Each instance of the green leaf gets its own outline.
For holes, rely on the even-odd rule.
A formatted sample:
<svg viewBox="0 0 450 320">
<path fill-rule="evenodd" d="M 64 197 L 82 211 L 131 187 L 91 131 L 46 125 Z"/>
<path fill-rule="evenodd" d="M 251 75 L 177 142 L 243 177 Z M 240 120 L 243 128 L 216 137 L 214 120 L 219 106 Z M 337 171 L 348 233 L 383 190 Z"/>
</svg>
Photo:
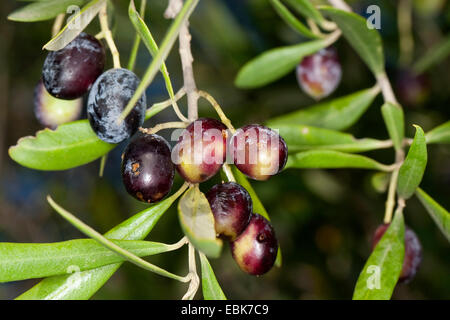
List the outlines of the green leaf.
<svg viewBox="0 0 450 320">
<path fill-rule="evenodd" d="M 284 76 L 295 68 L 305 56 L 313 54 L 328 45 L 327 39 L 316 40 L 299 44 L 298 45 L 288 46 L 272 49 L 265 52 L 248 62 L 241 68 L 235 80 L 235 86 L 242 88 L 253 88 L 260 87 L 279 79 Z"/>
<path fill-rule="evenodd" d="M 48 20 L 54 18 L 61 13 L 65 13 L 67 8 L 72 5 L 81 6 L 86 0 L 49 0 L 47 1 L 42 1 L 33 3 L 25 6 L 16 10 L 9 15 L 8 14 L 8 19 L 13 21 L 26 22 L 31 22 Z"/>
<path fill-rule="evenodd" d="M 94 18 L 105 4 L 107 0 L 92 0 L 87 4 L 77 13 L 72 16 L 72 17 L 57 35 L 44 45 L 43 49 L 54 51 L 59 50 L 63 48 L 80 34 Z"/>
<path fill-rule="evenodd" d="M 107 143 L 99 139 L 91 128 L 88 120 L 81 120 L 61 125 L 55 130 L 45 129 L 36 133 L 36 137 L 29 136 L 19 139 L 17 145 L 10 147 L 9 154 L 12 159 L 22 165 L 29 168 L 41 170 L 64 170 L 72 168 L 94 161 L 112 150 L 117 145 Z"/>
<path fill-rule="evenodd" d="M 0 243 L 0 282 L 5 282 L 67 274 L 72 270 L 83 271 L 119 262 L 124 262 L 123 258 L 106 248 L 96 241 L 91 239 L 79 239 L 54 243 Z M 113 240 L 115 244 L 141 257 L 152 255 L 168 251 L 169 245 L 162 243 L 143 241 L 121 240 Z"/>
<path fill-rule="evenodd" d="M 397 211 L 393 220 L 383 236 L 378 243 L 366 263 L 358 279 L 353 296 L 353 300 L 389 300 L 397 283 L 402 269 L 405 249 L 404 246 L 404 228 L 405 230 L 403 215 L 400 211 Z"/>
<path fill-rule="evenodd" d="M 309 0 L 286 0 L 287 3 L 300 14 L 304 16 L 306 18 L 310 18 L 312 19 L 320 24 L 322 23 L 324 19 L 320 12 L 317 10 Z"/>
<path fill-rule="evenodd" d="M 290 153 L 307 150 L 316 149 L 324 149 L 355 153 L 391 147 L 390 141 L 383 141 L 367 138 L 361 139 L 357 139 L 350 134 L 344 133 L 337 131 L 302 125 L 284 124 L 286 125 L 270 126 L 274 129 L 278 130 L 280 135 L 282 136 L 286 143 Z"/>
<path fill-rule="evenodd" d="M 216 237 L 216 234 L 214 224 L 214 217 L 208 201 L 203 193 L 199 190 L 198 186 L 189 189 L 180 200 L 178 204 L 179 221 L 184 232 L 194 246 L 200 251 L 204 253 L 208 256 L 214 258 L 219 256 L 222 248 L 222 241 Z"/>
<path fill-rule="evenodd" d="M 419 74 L 424 72 L 433 66 L 443 61 L 450 53 L 450 33 L 440 42 L 429 49 L 413 66 L 413 70 Z"/>
<path fill-rule="evenodd" d="M 245 175 L 238 170 L 235 166 L 231 166 L 233 172 L 233 176 L 235 177 L 237 183 L 238 183 L 247 190 L 251 197 L 253 205 L 253 212 L 261 215 L 270 221 L 270 218 L 268 213 L 264 207 L 261 201 Z M 278 249 L 277 257 L 275 262 L 275 266 L 281 267 L 282 263 L 282 256 L 280 246 Z"/>
<path fill-rule="evenodd" d="M 380 91 L 378 87 L 366 89 L 349 95 L 328 101 L 319 103 L 301 110 L 295 111 L 267 121 L 267 124 L 272 127 L 285 124 L 300 124 L 337 130 L 345 130 L 358 121 L 371 104 Z"/>
<path fill-rule="evenodd" d="M 121 265 L 121 263 L 114 264 L 105 266 L 90 270 L 77 272 L 70 275 L 53 276 L 45 279 L 15 299 L 24 300 L 37 300 L 41 299 L 50 300 L 86 300 L 96 293 Z M 120 240 L 140 240 L 145 238 L 161 217 L 178 197 L 180 192 L 177 193 L 155 205 L 149 207 L 120 224 L 105 234 L 106 238 Z"/>
<path fill-rule="evenodd" d="M 348 12 L 330 7 L 322 7 L 321 10 L 327 14 L 338 26 L 341 30 L 344 36 L 375 75 L 383 74 L 384 70 L 384 58 L 381 38 L 376 29 L 368 29 L 366 19 L 354 13 Z"/>
<path fill-rule="evenodd" d="M 392 103 L 386 102 L 381 108 L 382 115 L 388 131 L 390 137 L 393 142 L 394 146 L 396 150 L 401 150 L 403 145 L 404 133 L 404 116 L 403 111 L 401 107 Z"/>
<path fill-rule="evenodd" d="M 416 124 L 416 133 L 412 144 L 409 150 L 405 160 L 399 171 L 397 190 L 398 196 L 406 199 L 410 198 L 414 194 L 422 179 L 427 162 L 427 149 L 425 137 L 423 130 L 418 126 Z"/>
<path fill-rule="evenodd" d="M 201 271 L 202 281 L 202 288 L 203 296 L 205 300 L 227 300 L 227 299 L 220 286 L 218 282 L 211 266 L 207 258 L 204 254 L 200 252 Z"/>
<path fill-rule="evenodd" d="M 418 188 L 415 193 L 418 198 L 425 208 L 448 241 L 450 241 L 450 213 L 446 209 L 441 206 L 435 201 L 426 193 L 422 189 Z"/>
<path fill-rule="evenodd" d="M 306 37 L 315 39 L 320 38 L 318 35 L 316 35 L 308 28 L 293 15 L 279 0 L 270 0 L 271 3 L 275 10 L 279 15 L 293 30 Z"/>
<path fill-rule="evenodd" d="M 327 168 L 331 169 L 336 168 L 355 168 L 370 169 L 384 171 L 390 171 L 391 167 L 380 163 L 372 159 L 365 156 L 351 154 L 329 150 L 311 150 L 294 154 L 289 156 L 286 168 Z"/>
<path fill-rule="evenodd" d="M 450 121 L 448 121 L 443 124 L 435 128 L 426 134 L 426 140 L 427 144 L 440 143 L 444 143 L 446 144 L 450 143 Z"/>
</svg>

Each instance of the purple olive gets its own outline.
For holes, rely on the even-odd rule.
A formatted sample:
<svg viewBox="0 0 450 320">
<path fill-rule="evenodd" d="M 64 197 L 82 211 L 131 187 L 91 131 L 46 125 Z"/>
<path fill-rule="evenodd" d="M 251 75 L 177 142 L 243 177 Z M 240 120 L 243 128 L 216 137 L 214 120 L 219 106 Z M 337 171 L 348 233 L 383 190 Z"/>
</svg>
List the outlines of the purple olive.
<svg viewBox="0 0 450 320">
<path fill-rule="evenodd" d="M 44 62 L 42 74 L 45 87 L 50 94 L 56 98 L 69 100 L 78 98 L 87 92 L 95 81 L 103 71 L 105 60 L 105 52 L 101 42 L 92 36 L 83 32 L 62 49 L 49 52 Z"/>
<path fill-rule="evenodd" d="M 330 95 L 336 89 L 340 82 L 342 75 L 342 70 L 336 49 L 329 47 L 319 51 L 316 53 L 305 57 L 297 67 L 296 73 L 298 82 L 303 91 L 315 99 L 319 100 Z"/>
<path fill-rule="evenodd" d="M 269 271 L 272 267 L 276 259 L 278 248 L 278 242 L 276 238 L 274 230 L 267 219 L 256 213 L 251 216 L 250 221 L 246 228 L 238 237 L 235 241 L 231 242 L 231 246 L 232 254 L 234 259 L 242 270 L 252 275 L 261 275 Z"/>
<path fill-rule="evenodd" d="M 144 202 L 151 203 L 159 201 L 170 192 L 173 182 L 175 170 L 171 160 L 171 153 L 169 144 L 160 136 L 152 134 L 140 136 L 129 143 L 123 155 L 121 170 L 123 183 L 128 193 L 137 199 Z"/>
<path fill-rule="evenodd" d="M 234 163 L 239 170 L 250 178 L 257 180 L 266 180 L 281 171 L 284 167 L 287 161 L 288 155 L 288 149 L 286 144 L 282 137 L 275 131 L 263 125 L 249 125 L 237 130 L 231 139 L 230 148 Z"/>
<path fill-rule="evenodd" d="M 253 207 L 251 198 L 248 192 L 240 185 L 234 182 L 229 182 L 215 185 L 207 192 L 206 196 L 208 200 L 215 219 L 215 229 L 217 234 L 229 239 L 230 240 L 235 240 L 237 236 L 241 234 L 249 222 Z"/>
<path fill-rule="evenodd" d="M 191 183 L 199 183 L 208 180 L 218 172 L 222 166 L 226 158 L 226 152 L 227 130 L 226 126 L 217 120 L 209 118 L 201 118 L 191 123 L 182 133 L 177 144 L 174 148 L 174 156 L 173 160 L 176 165 L 176 169 L 183 179 Z"/>
</svg>

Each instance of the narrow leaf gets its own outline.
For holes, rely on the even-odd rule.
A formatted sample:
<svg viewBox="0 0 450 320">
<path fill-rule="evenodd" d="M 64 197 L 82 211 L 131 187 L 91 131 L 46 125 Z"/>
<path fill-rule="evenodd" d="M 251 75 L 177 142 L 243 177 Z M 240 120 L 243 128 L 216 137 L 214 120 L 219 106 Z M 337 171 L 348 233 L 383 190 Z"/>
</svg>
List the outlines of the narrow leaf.
<svg viewBox="0 0 450 320">
<path fill-rule="evenodd" d="M 99 139 L 91 128 L 88 120 L 81 120 L 61 125 L 55 130 L 45 129 L 36 133 L 36 137 L 29 136 L 19 139 L 17 145 L 10 147 L 9 154 L 12 159 L 22 165 L 29 168 L 41 170 L 64 170 L 76 167 L 90 162 L 99 158 L 113 149 L 116 145 L 107 143 Z"/>
<path fill-rule="evenodd" d="M 306 18 L 310 18 L 317 22 L 317 23 L 321 24 L 324 19 L 320 12 L 318 11 L 310 1 L 311 0 L 286 0 L 287 3 L 300 14 L 304 16 Z"/>
<path fill-rule="evenodd" d="M 404 116 L 402 108 L 400 106 L 387 102 L 381 107 L 382 115 L 390 137 L 393 142 L 394 146 L 396 150 L 401 150 L 403 145 L 404 133 Z"/>
<path fill-rule="evenodd" d="M 410 198 L 414 194 L 422 179 L 425 169 L 427 161 L 427 150 L 425 136 L 423 130 L 418 126 L 416 126 L 416 133 L 414 139 L 403 164 L 400 169 L 399 173 L 397 190 L 398 196 L 406 199 Z"/>
<path fill-rule="evenodd" d="M 414 71 L 420 74 L 424 72 L 433 66 L 443 61 L 450 53 L 450 33 L 443 40 L 432 47 L 425 53 L 425 55 L 420 58 L 413 66 Z"/>
<path fill-rule="evenodd" d="M 275 10 L 279 15 L 293 30 L 306 37 L 315 39 L 320 38 L 320 37 L 316 35 L 293 15 L 279 0 L 270 0 L 271 3 Z"/>
<path fill-rule="evenodd" d="M 378 87 L 367 89 L 339 98 L 317 104 L 307 108 L 292 112 L 270 120 L 266 123 L 272 127 L 283 124 L 301 124 L 325 128 L 337 130 L 345 130 L 358 121 L 371 104 L 380 91 Z"/>
<path fill-rule="evenodd" d="M 76 269 L 73 274 L 49 277 L 43 280 L 27 291 L 15 299 L 24 300 L 37 300 L 41 299 L 48 300 L 86 300 L 93 296 L 114 273 L 120 267 L 121 263 L 113 264 L 90 270 L 77 272 Z M 110 239 L 125 240 L 137 240 L 144 239 L 165 212 L 179 196 L 179 191 L 177 193 L 155 205 L 149 207 L 120 224 L 104 235 Z"/>
<path fill-rule="evenodd" d="M 52 19 L 56 17 L 59 13 L 65 13 L 67 8 L 72 5 L 81 6 L 86 0 L 49 0 L 47 1 L 41 1 L 30 4 L 16 10 L 9 15 L 8 14 L 8 19 L 13 21 L 26 22 L 31 22 L 42 21 Z"/>
<path fill-rule="evenodd" d="M 216 234 L 214 224 L 214 217 L 207 199 L 197 186 L 189 189 L 180 200 L 178 204 L 179 221 L 185 234 L 196 248 L 207 255 L 214 258 L 219 256 L 222 248 L 222 241 L 216 237 Z"/>
<path fill-rule="evenodd" d="M 82 271 L 124 261 L 124 259 L 92 239 L 78 239 L 54 243 L 0 243 L 0 282 L 4 282 L 15 281 L 34 278 L 40 278 L 57 275 L 66 275 L 73 268 Z M 143 241 L 121 240 L 113 240 L 115 244 L 141 257 L 166 252 L 170 247 L 169 245 L 162 243 Z"/>
<path fill-rule="evenodd" d="M 450 241 L 450 213 L 446 209 L 441 206 L 426 193 L 422 189 L 418 188 L 415 193 L 418 198 L 425 208 L 448 241 Z"/>
<path fill-rule="evenodd" d="M 294 69 L 301 61 L 305 56 L 313 54 L 328 45 L 326 39 L 321 40 L 316 40 L 295 45 L 268 50 L 245 64 L 240 70 L 235 81 L 236 86 L 243 88 L 253 88 L 260 87 L 279 79 Z"/>
<path fill-rule="evenodd" d="M 338 26 L 341 30 L 344 36 L 359 55 L 376 76 L 384 72 L 384 58 L 381 38 L 377 30 L 368 28 L 366 19 L 354 13 L 348 12 L 330 7 L 322 7 L 321 10 L 327 14 Z"/>
<path fill-rule="evenodd" d="M 60 32 L 47 43 L 42 48 L 51 51 L 55 51 L 59 50 L 63 48 L 80 34 L 88 25 L 94 18 L 105 4 L 107 0 L 92 0 L 70 19 Z"/>
<path fill-rule="evenodd" d="M 336 151 L 326 150 L 312 150 L 290 155 L 285 168 L 327 168 L 331 169 L 336 168 L 355 168 L 370 169 L 384 171 L 390 171 L 391 168 L 372 159 L 365 156 L 345 153 Z"/>
<path fill-rule="evenodd" d="M 246 189 L 250 195 L 253 203 L 253 212 L 257 213 L 261 215 L 270 221 L 270 217 L 268 213 L 264 207 L 261 201 L 253 188 L 245 175 L 238 170 L 235 166 L 231 166 L 233 173 L 237 183 L 238 183 Z M 279 246 L 277 256 L 274 266 L 281 267 L 282 263 L 282 258 L 281 249 Z"/>
<path fill-rule="evenodd" d="M 405 230 L 403 215 L 400 211 L 397 211 L 393 220 L 383 236 L 378 243 L 366 263 L 358 279 L 353 296 L 353 300 L 389 300 L 397 283 L 402 269 L 405 249 L 404 246 L 404 228 Z"/>
<path fill-rule="evenodd" d="M 426 134 L 426 140 L 427 144 L 440 143 L 449 144 L 450 142 L 450 121 L 448 121 L 443 124 L 435 128 Z"/>
<path fill-rule="evenodd" d="M 203 296 L 205 300 L 227 300 L 225 295 L 222 290 L 218 282 L 211 266 L 207 258 L 204 254 L 200 252 L 201 271 L 202 281 L 202 288 Z"/>
<path fill-rule="evenodd" d="M 337 131 L 301 125 L 285 124 L 286 125 L 270 126 L 274 129 L 278 130 L 280 135 L 284 138 L 290 153 L 301 151 L 315 149 L 324 149 L 355 153 L 391 147 L 390 141 L 383 141 L 367 138 L 361 139 L 357 139 L 350 134 L 344 133 Z"/>
</svg>

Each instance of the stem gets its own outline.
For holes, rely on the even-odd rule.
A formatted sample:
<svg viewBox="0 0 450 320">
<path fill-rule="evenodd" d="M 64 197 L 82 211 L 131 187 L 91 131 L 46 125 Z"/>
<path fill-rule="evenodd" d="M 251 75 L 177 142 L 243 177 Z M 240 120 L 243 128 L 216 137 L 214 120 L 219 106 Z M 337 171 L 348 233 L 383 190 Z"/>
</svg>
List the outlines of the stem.
<svg viewBox="0 0 450 320">
<path fill-rule="evenodd" d="M 320 30 L 319 28 L 313 19 L 308 18 L 307 21 L 307 23 L 312 32 L 316 35 L 323 37 L 324 35 Z"/>
<path fill-rule="evenodd" d="M 208 93 L 204 91 L 200 90 L 199 92 L 198 90 L 198 96 L 205 98 L 214 108 L 219 116 L 221 120 L 233 134 L 235 131 L 235 129 L 232 124 L 230 120 L 227 118 L 222 109 L 215 99 Z"/>
<path fill-rule="evenodd" d="M 197 291 L 198 290 L 200 281 L 197 272 L 195 257 L 195 247 L 191 244 L 193 243 L 189 242 L 188 252 L 189 268 L 189 273 L 187 277 L 188 277 L 190 278 L 190 282 L 188 290 L 182 298 L 182 300 L 191 300 L 194 298 Z"/>
<path fill-rule="evenodd" d="M 396 158 L 397 166 L 392 173 L 389 185 L 388 194 L 385 210 L 384 221 L 386 224 L 391 222 L 395 205 L 395 198 L 398 180 L 399 172 L 402 163 L 404 158 L 404 151 L 401 149 L 396 152 Z"/>
<path fill-rule="evenodd" d="M 135 37 L 134 41 L 127 68 L 132 71 L 134 68 L 138 50 L 139 48 L 141 38 L 138 32 L 137 31 Z M 141 0 L 140 15 L 142 19 L 144 19 L 146 6 L 146 0 Z"/>
<path fill-rule="evenodd" d="M 100 10 L 99 15 L 99 19 L 102 31 L 112 55 L 113 60 L 114 68 L 121 68 L 119 53 L 113 39 L 112 34 L 110 30 L 108 25 L 107 8 L 107 2 L 105 2 L 105 4 Z"/>
<path fill-rule="evenodd" d="M 59 32 L 61 29 L 62 25 L 64 21 L 65 15 L 65 13 L 58 14 L 54 21 L 52 28 L 52 38 L 56 36 Z"/>
<path fill-rule="evenodd" d="M 137 102 L 154 78 L 164 60 L 165 60 L 174 44 L 175 40 L 179 33 L 182 25 L 189 17 L 200 0 L 187 0 L 181 10 L 179 14 L 173 22 L 164 38 L 160 49 L 147 69 L 143 77 L 141 82 L 124 110 L 118 119 L 118 122 L 123 121 L 136 104 Z"/>
<path fill-rule="evenodd" d="M 399 105 L 394 93 L 390 82 L 385 72 L 382 72 L 382 73 L 376 76 L 377 80 L 382 92 L 383 98 L 385 102 L 389 102 L 394 104 Z"/>
<path fill-rule="evenodd" d="M 399 44 L 399 52 L 400 50 L 399 63 L 405 66 L 411 64 L 413 56 L 414 46 L 414 41 L 412 33 L 412 6 L 410 0 L 400 0 L 398 4 L 397 14 L 398 16 Z"/>
<path fill-rule="evenodd" d="M 236 182 L 235 178 L 229 165 L 225 163 L 224 163 L 222 167 L 223 172 L 224 172 L 227 177 L 227 179 L 231 182 Z"/>
<path fill-rule="evenodd" d="M 103 177 L 104 170 L 106 163 L 108 155 L 109 154 L 105 154 L 101 159 L 99 173 L 99 177 Z"/>
<path fill-rule="evenodd" d="M 190 280 L 189 275 L 184 277 L 174 274 L 163 269 L 148 262 L 128 251 L 117 245 L 113 242 L 106 238 L 95 230 L 89 226 L 84 223 L 72 214 L 64 209 L 54 202 L 50 196 L 47 196 L 47 200 L 52 207 L 64 218 L 87 236 L 92 238 L 96 240 L 107 248 L 113 251 L 122 257 L 126 260 L 142 268 L 160 275 L 182 282 L 186 282 Z"/>
<path fill-rule="evenodd" d="M 180 30 L 179 39 L 179 53 L 180 55 L 183 73 L 184 85 L 187 94 L 188 106 L 188 116 L 189 120 L 193 121 L 198 118 L 198 95 L 194 76 L 192 62 L 193 64 L 193 58 L 191 50 L 191 36 L 189 32 L 189 22 L 187 19 L 182 26 Z"/>
<path fill-rule="evenodd" d="M 157 103 L 153 104 L 146 112 L 145 116 L 145 120 L 147 120 L 153 116 L 154 115 L 160 112 L 173 104 L 173 101 L 177 101 L 182 98 L 185 94 L 185 92 L 184 88 L 181 88 L 174 97 L 174 99 L 170 99 Z"/>
<path fill-rule="evenodd" d="M 154 134 L 159 131 L 164 129 L 175 128 L 186 128 L 187 125 L 189 125 L 185 122 L 168 122 L 164 123 L 158 124 L 152 128 L 139 128 L 139 131 L 145 134 Z"/>
</svg>

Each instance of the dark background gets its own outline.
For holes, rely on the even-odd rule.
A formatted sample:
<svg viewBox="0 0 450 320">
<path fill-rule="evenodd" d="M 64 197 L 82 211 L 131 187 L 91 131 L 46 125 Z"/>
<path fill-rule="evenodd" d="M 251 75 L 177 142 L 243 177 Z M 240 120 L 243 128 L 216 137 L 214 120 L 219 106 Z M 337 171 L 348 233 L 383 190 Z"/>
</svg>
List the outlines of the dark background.
<svg viewBox="0 0 450 320">
<path fill-rule="evenodd" d="M 370 237 L 383 218 L 386 195 L 377 193 L 371 184 L 372 172 L 360 170 L 288 170 L 264 182 L 252 183 L 271 217 L 283 252 L 283 266 L 262 277 L 250 277 L 239 270 L 226 245 L 221 258 L 210 261 L 226 295 L 232 299 L 350 299 L 359 273 L 370 253 Z M 0 3 L 0 241 L 21 242 L 51 242 L 83 237 L 79 232 L 53 212 L 44 199 L 47 194 L 97 230 L 104 232 L 146 207 L 127 194 L 122 185 L 120 175 L 120 155 L 126 145 L 119 146 L 109 155 L 104 178 L 98 178 L 99 161 L 63 172 L 41 172 L 22 167 L 9 158 L 7 151 L 21 136 L 32 135 L 42 128 L 33 115 L 33 90 L 39 79 L 46 53 L 40 49 L 50 38 L 52 21 L 33 23 L 17 23 L 5 19 L 12 10 L 24 4 L 8 0 Z M 267 49 L 306 41 L 293 32 L 276 14 L 267 1 L 255 0 L 202 0 L 191 19 L 195 75 L 198 87 L 211 93 L 223 107 L 235 126 L 264 121 L 274 116 L 315 104 L 299 88 L 293 72 L 280 80 L 258 90 L 241 90 L 232 85 L 238 70 L 248 60 Z M 450 299 L 449 244 L 418 201 L 413 197 L 407 204 L 405 215 L 406 222 L 417 234 L 423 246 L 423 262 L 415 279 L 409 285 L 399 285 L 395 291 L 393 299 Z M 93 299 L 179 299 L 187 287 L 125 263 Z M 411 137 L 414 131 L 412 124 L 417 123 L 427 131 L 449 119 L 449 60 L 428 70 L 430 85 L 428 99 L 423 105 L 405 106 L 407 135 Z M 415 6 L 414 19 L 415 59 L 449 32 L 450 14 L 448 2 L 444 0 L 442 6 L 430 12 Z M 433 145 L 429 148 L 429 162 L 421 187 L 445 208 L 450 208 L 450 150 L 448 146 Z M 343 79 L 338 89 L 329 99 L 373 86 L 375 81 L 368 68 L 342 38 L 336 45 L 343 67 Z M 363 14 L 367 5 L 376 4 L 381 7 L 382 29 L 388 73 L 394 78 L 398 71 L 398 38 L 395 1 L 372 1 L 351 2 L 354 10 Z M 114 23 L 115 39 L 120 51 L 122 65 L 126 66 L 134 36 L 132 25 L 127 19 L 128 1 L 114 1 L 116 8 Z M 382 100 L 379 96 L 366 114 L 349 131 L 357 137 L 388 138 L 380 111 Z M 163 217 L 148 238 L 155 241 L 176 242 L 182 236 L 174 205 Z M 157 41 L 161 41 L 170 23 L 161 16 L 168 2 L 149 0 L 146 20 Z M 187 272 L 187 253 L 185 248 L 175 252 L 153 257 L 149 260 L 181 275 Z M 38 280 L 0 284 L 0 299 L 12 299 L 29 288 Z M 166 62 L 176 91 L 183 84 L 178 53 L 176 45 Z M 148 101 L 155 102 L 167 99 L 163 79 L 159 74 L 147 91 Z M 152 58 L 141 44 L 135 72 L 141 77 Z M 393 149 L 367 153 L 383 163 L 392 163 L 394 155 Z M 170 109 L 149 120 L 146 126 L 175 119 Z M 216 116 L 203 100 L 200 105 L 200 116 Z M 202 185 L 203 192 L 220 180 L 218 176 Z M 98 33 L 99 27 L 96 19 L 87 30 L 92 34 Z M 178 176 L 173 190 L 182 183 Z M 113 66 L 108 54 L 108 68 Z"/>
</svg>

